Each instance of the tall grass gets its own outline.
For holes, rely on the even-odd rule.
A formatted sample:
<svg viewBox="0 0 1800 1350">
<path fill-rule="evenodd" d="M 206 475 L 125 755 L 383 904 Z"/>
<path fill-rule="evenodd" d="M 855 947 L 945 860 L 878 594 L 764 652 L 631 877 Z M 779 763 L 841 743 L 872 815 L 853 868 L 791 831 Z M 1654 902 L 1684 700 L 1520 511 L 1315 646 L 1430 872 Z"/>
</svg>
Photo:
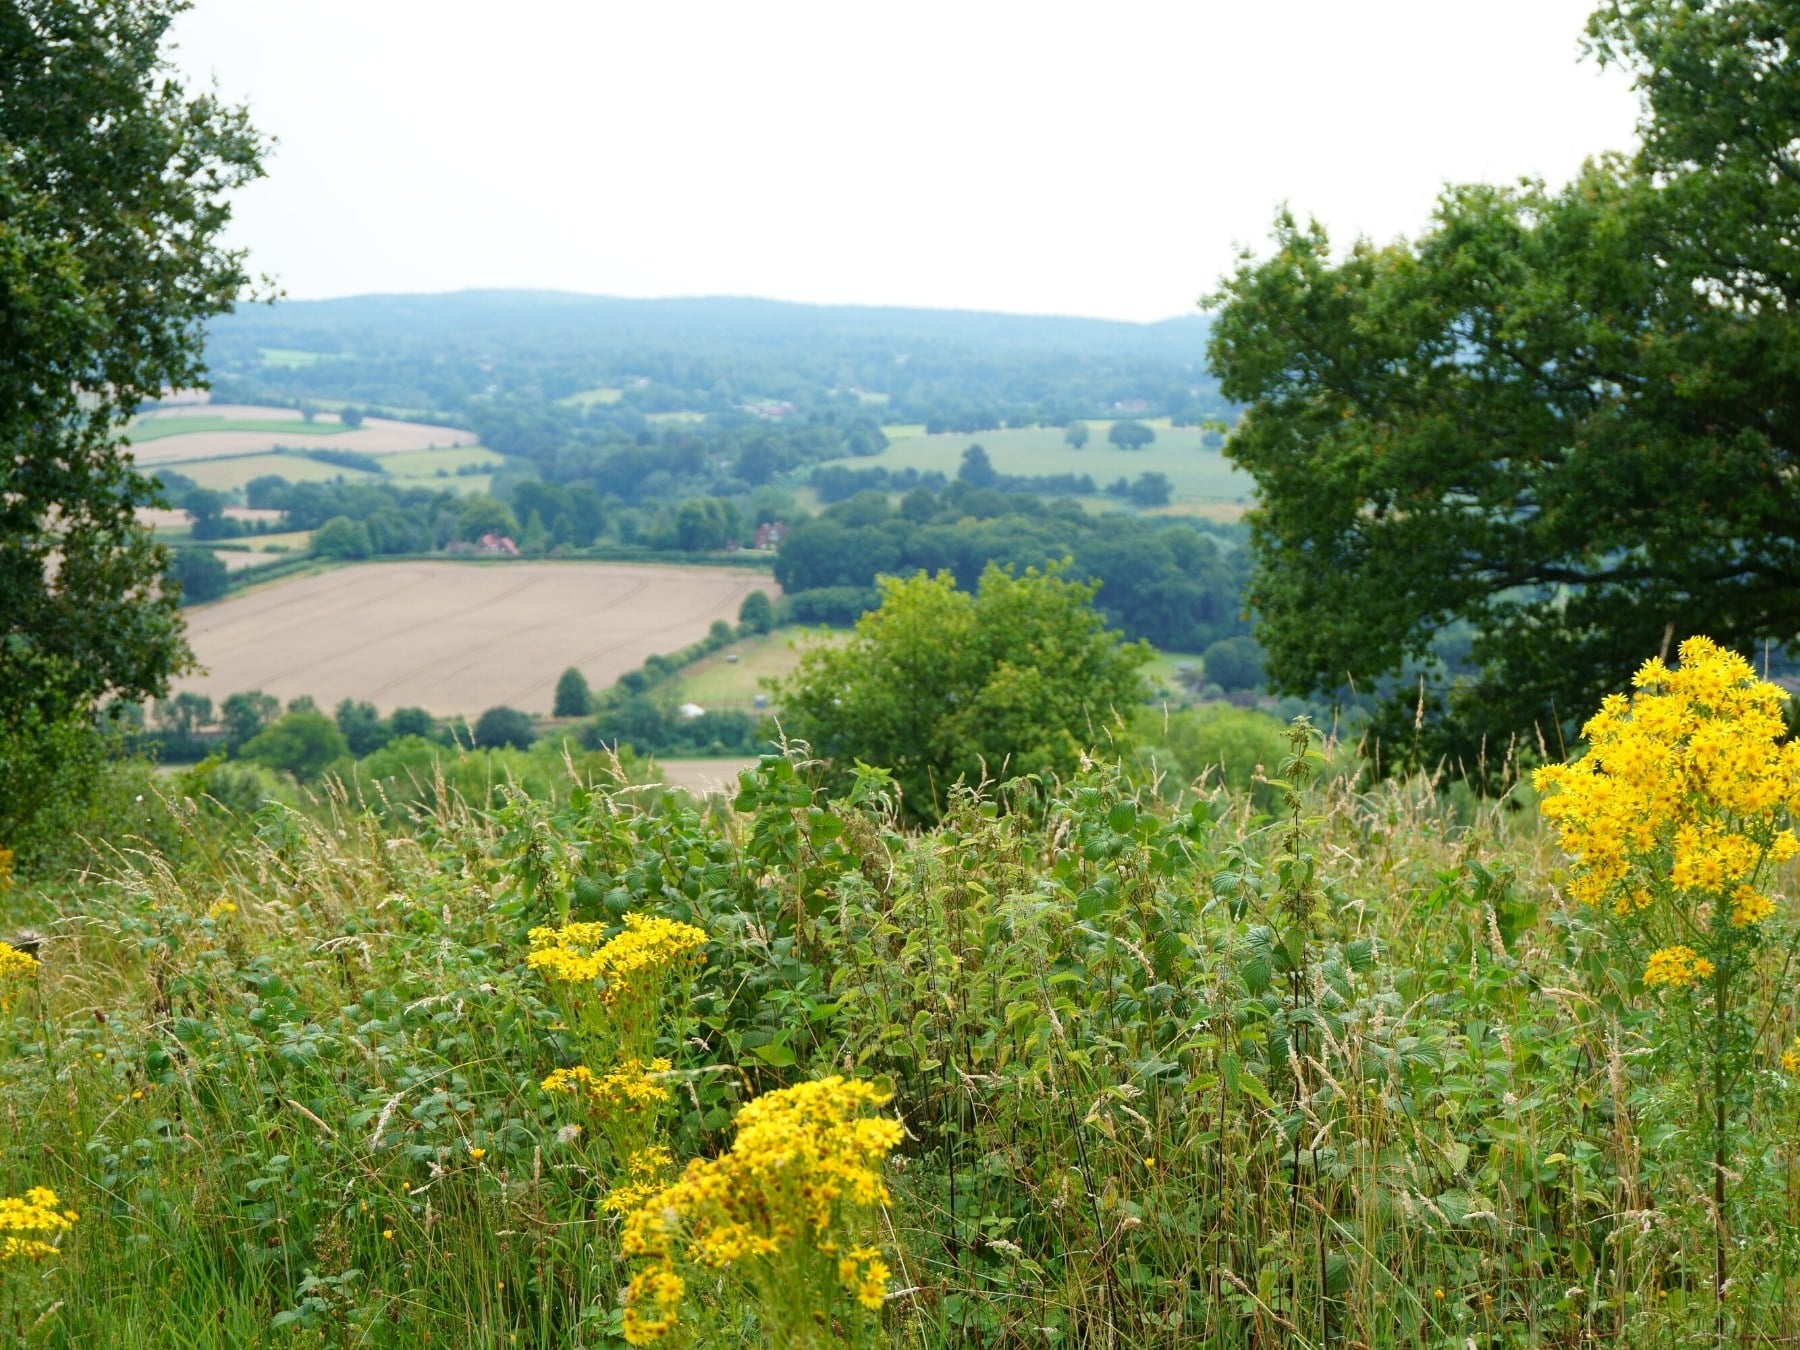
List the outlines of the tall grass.
<svg viewBox="0 0 1800 1350">
<path fill-rule="evenodd" d="M 611 1178 L 592 1142 L 568 1130 L 540 1080 L 579 1057 L 550 992 L 524 963 L 533 924 L 651 912 L 698 925 L 712 937 L 691 1001 L 657 1051 L 674 1061 L 670 1140 L 680 1158 L 717 1154 L 737 1106 L 761 1091 L 837 1071 L 889 1083 L 908 1138 L 888 1166 L 893 1198 L 880 1223 L 895 1285 L 862 1341 L 901 1346 L 1514 1346 L 1699 1344 L 1714 1331 L 1709 1184 L 1675 1163 L 1694 1121 L 1651 1050 L 1631 971 L 1560 889 L 1557 856 L 1531 811 L 1503 801 L 1456 809 L 1427 782 L 1365 788 L 1345 774 L 1303 785 L 1304 753 L 1255 798 L 1223 788 L 1160 805 L 1099 763 L 1070 783 L 965 794 L 932 832 L 902 830 L 877 772 L 837 803 L 816 797 L 803 761 L 765 759 L 731 813 L 603 786 L 473 807 L 447 790 L 405 814 L 353 809 L 345 798 L 240 816 L 178 803 L 176 831 L 82 883 L 43 897 L 40 983 L 0 1026 L 0 1196 L 50 1184 L 82 1214 L 52 1263 L 0 1267 L 7 1330 L 44 1345 L 618 1345 L 619 1227 L 600 1207 Z M 1773 1346 L 1800 1336 L 1800 1101 L 1776 1060 L 1795 1037 L 1791 1002 L 1759 1046 L 1751 1133 L 1732 1164 L 1734 1256 L 1726 1325 L 1734 1343 Z M 701 1296 L 710 1344 L 760 1343 L 755 1300 L 723 1274 Z"/>
</svg>

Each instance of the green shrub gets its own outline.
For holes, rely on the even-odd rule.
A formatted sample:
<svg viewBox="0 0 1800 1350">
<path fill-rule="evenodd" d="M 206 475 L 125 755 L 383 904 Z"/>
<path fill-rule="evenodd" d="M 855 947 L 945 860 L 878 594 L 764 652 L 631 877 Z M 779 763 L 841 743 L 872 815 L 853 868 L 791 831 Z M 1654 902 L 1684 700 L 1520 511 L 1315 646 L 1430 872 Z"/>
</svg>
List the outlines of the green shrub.
<svg viewBox="0 0 1800 1350">
<path fill-rule="evenodd" d="M 242 747 L 242 757 L 276 771 L 291 773 L 302 783 L 316 780 L 331 766 L 349 757 L 349 746 L 333 719 L 315 710 L 288 711 Z"/>
</svg>

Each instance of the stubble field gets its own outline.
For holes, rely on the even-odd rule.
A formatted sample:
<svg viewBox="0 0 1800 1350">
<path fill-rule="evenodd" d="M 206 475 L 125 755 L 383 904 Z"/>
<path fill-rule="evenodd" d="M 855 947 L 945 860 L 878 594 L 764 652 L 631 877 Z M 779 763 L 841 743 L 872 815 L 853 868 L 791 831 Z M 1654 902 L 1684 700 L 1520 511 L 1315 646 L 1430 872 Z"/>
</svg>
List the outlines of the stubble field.
<svg viewBox="0 0 1800 1350">
<path fill-rule="evenodd" d="M 548 713 L 559 672 L 572 664 L 597 688 L 605 687 L 652 655 L 674 651 L 701 638 L 716 619 L 735 623 L 743 599 L 754 589 L 779 594 L 771 577 L 741 569 L 555 562 L 490 564 L 428 561 L 361 564 L 280 583 L 188 611 L 190 638 L 203 671 L 178 685 L 217 698 L 256 688 L 285 700 L 309 694 L 327 709 L 343 698 L 371 701 L 383 710 L 416 705 L 439 715 L 474 714 L 495 704 Z"/>
</svg>

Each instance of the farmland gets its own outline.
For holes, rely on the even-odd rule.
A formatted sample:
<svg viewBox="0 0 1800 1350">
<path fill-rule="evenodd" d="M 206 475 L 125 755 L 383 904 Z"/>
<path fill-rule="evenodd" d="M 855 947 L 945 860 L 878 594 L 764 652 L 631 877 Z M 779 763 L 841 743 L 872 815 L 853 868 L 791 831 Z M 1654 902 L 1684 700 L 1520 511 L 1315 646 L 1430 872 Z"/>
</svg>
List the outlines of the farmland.
<svg viewBox="0 0 1800 1350">
<path fill-rule="evenodd" d="M 239 490 L 257 477 L 276 476 L 291 482 L 325 482 L 341 477 L 349 481 L 390 481 L 399 486 L 435 486 L 462 493 L 485 490 L 492 474 L 467 472 L 471 467 L 498 468 L 504 460 L 493 452 L 476 445 L 435 450 L 399 451 L 380 455 L 381 475 L 311 459 L 302 454 L 275 451 L 150 466 L 171 468 L 204 488 L 228 493 Z"/>
<path fill-rule="evenodd" d="M 502 565 L 429 561 L 352 566 L 260 588 L 190 611 L 190 636 L 204 674 L 190 676 L 178 686 L 218 697 L 255 688 L 285 699 L 308 694 L 327 707 L 344 698 L 372 701 L 380 707 L 417 706 L 438 714 L 473 713 L 498 704 L 548 712 L 555 680 L 563 668 L 576 665 L 596 687 L 604 687 L 654 654 L 670 652 L 701 638 L 715 620 L 733 621 L 751 590 L 775 591 L 768 577 L 742 569 L 567 563 L 513 563 Z"/>
<path fill-rule="evenodd" d="M 152 466 L 231 456 L 260 455 L 294 442 L 373 455 L 475 445 L 476 435 L 463 429 L 369 417 L 356 427 L 345 426 L 335 414 L 319 414 L 309 421 L 295 409 L 234 404 L 183 405 L 141 413 L 125 429 L 139 465 Z"/>
<path fill-rule="evenodd" d="M 762 681 L 782 678 L 792 672 L 806 648 L 817 643 L 834 641 L 842 635 L 819 629 L 788 629 L 769 634 L 746 638 L 685 668 L 679 677 L 679 697 L 711 709 L 752 710 L 756 696 L 765 692 Z"/>
<path fill-rule="evenodd" d="M 888 426 L 889 448 L 878 456 L 840 459 L 831 463 L 854 469 L 882 466 L 892 471 L 914 468 L 921 472 L 938 471 L 953 479 L 970 444 L 981 444 L 998 474 L 1020 476 L 1086 474 L 1102 487 L 1121 477 L 1132 478 L 1147 472 L 1163 473 L 1170 479 L 1176 504 L 1219 503 L 1240 506 L 1252 494 L 1252 482 L 1217 450 L 1202 447 L 1200 428 L 1170 428 L 1165 419 L 1148 423 L 1156 429 L 1156 442 L 1141 451 L 1122 451 L 1107 443 L 1108 422 L 1089 422 L 1090 440 L 1081 451 L 1067 445 L 1061 427 L 1041 427 L 930 435 L 915 427 Z"/>
</svg>

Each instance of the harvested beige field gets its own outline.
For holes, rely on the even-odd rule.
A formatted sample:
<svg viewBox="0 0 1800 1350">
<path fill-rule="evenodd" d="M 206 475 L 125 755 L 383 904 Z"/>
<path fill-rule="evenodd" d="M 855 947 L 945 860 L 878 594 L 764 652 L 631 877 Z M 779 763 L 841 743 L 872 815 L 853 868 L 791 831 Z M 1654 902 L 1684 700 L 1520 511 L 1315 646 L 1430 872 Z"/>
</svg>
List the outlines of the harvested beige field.
<svg viewBox="0 0 1800 1350">
<path fill-rule="evenodd" d="M 219 698 L 255 688 L 286 700 L 306 693 L 328 710 L 344 697 L 373 702 L 383 711 L 414 705 L 438 714 L 475 713 L 500 704 L 540 714 L 552 710 L 554 682 L 567 666 L 580 668 L 594 689 L 604 688 L 654 654 L 672 652 L 703 637 L 715 619 L 735 623 L 742 601 L 754 589 L 779 594 L 772 577 L 743 569 L 599 563 L 429 561 L 361 564 L 282 582 L 187 611 L 190 639 L 204 672 L 178 685 Z"/>
<path fill-rule="evenodd" d="M 166 408 L 142 415 L 135 425 L 149 431 L 160 421 L 173 421 L 187 429 L 176 434 L 133 440 L 132 453 L 138 465 L 174 464 L 194 460 L 265 453 L 277 447 L 345 450 L 377 455 L 476 445 L 475 433 L 455 428 L 370 417 L 357 428 L 339 427 L 335 414 L 318 414 L 309 425 L 298 410 L 250 405 L 212 404 Z M 193 424 L 217 421 L 216 429 Z M 283 430 L 284 423 L 293 425 L 294 430 Z"/>
</svg>

